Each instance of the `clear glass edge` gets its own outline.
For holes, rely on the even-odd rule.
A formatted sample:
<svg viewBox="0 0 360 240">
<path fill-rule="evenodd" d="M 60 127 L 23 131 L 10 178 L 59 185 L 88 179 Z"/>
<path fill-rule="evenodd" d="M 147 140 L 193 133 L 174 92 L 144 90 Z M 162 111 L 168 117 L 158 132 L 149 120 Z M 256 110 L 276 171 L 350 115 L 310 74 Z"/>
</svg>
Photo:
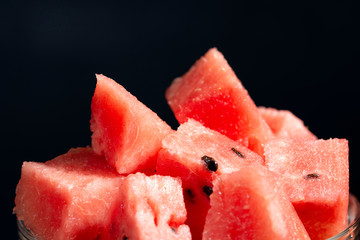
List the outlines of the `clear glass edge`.
<svg viewBox="0 0 360 240">
<path fill-rule="evenodd" d="M 18 239 L 21 240 L 36 240 L 36 236 L 34 236 L 34 235 L 30 230 L 26 228 L 22 220 L 17 220 L 18 235 Z"/>
</svg>

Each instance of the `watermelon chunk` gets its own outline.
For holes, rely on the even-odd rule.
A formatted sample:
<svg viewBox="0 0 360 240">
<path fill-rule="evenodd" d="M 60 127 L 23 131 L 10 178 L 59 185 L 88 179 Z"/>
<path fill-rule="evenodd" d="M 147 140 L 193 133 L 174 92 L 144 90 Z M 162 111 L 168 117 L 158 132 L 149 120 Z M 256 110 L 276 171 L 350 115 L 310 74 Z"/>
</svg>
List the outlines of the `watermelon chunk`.
<svg viewBox="0 0 360 240">
<path fill-rule="evenodd" d="M 208 51 L 204 56 L 197 61 L 185 75 L 174 80 L 170 87 L 166 90 L 166 98 L 179 123 L 184 123 L 187 119 L 192 118 L 200 122 L 205 126 L 221 133 L 234 140 L 238 140 L 259 154 L 263 153 L 262 145 L 267 141 L 273 137 L 273 133 L 261 116 L 255 104 L 223 56 L 217 49 L 213 48 Z"/>
<path fill-rule="evenodd" d="M 206 222 L 203 234 L 203 239 L 221 239 L 225 240 L 246 239 L 270 239 L 285 240 L 294 239 L 298 240 L 305 239 L 310 239 L 294 208 L 281 188 L 277 183 L 273 174 L 268 171 L 264 166 L 258 166 L 254 165 L 244 167 L 238 171 L 225 175 L 220 176 L 214 183 L 214 192 L 210 197 L 211 207 L 206 218 Z"/>
<path fill-rule="evenodd" d="M 209 196 L 212 190 L 212 181 L 214 173 L 217 175 L 229 173 L 254 162 L 263 164 L 263 159 L 257 154 L 248 149 L 239 143 L 223 135 L 218 132 L 205 127 L 193 119 L 189 119 L 186 123 L 181 124 L 177 131 L 164 138 L 162 145 L 163 149 L 159 152 L 157 166 L 157 173 L 163 175 L 168 175 L 181 178 L 186 208 L 188 214 L 186 224 L 190 226 L 193 239 L 201 239 L 206 216 L 208 210 L 210 206 Z"/>
<path fill-rule="evenodd" d="M 100 239 L 104 240 L 119 239 L 191 239 L 190 228 L 184 224 L 186 218 L 186 211 L 182 193 L 181 181 L 170 177 L 158 176 L 148 177 L 141 173 L 136 174 L 125 177 L 118 174 L 115 169 L 109 166 L 104 158 L 96 154 L 89 148 L 78 148 L 45 163 L 25 162 L 22 169 L 22 175 L 17 188 L 15 212 L 19 220 L 23 220 L 25 224 L 39 239 L 75 239 L 79 240 Z"/>
<path fill-rule="evenodd" d="M 95 152 L 105 156 L 110 165 L 115 167 L 119 173 L 126 174 L 141 171 L 150 174 L 154 174 L 156 163 L 156 155 L 161 146 L 161 141 L 165 136 L 171 132 L 171 128 L 152 111 L 139 101 L 125 89 L 113 80 L 102 75 L 97 75 L 97 83 L 91 106 L 92 114 L 91 118 L 92 146 Z"/>
<path fill-rule="evenodd" d="M 110 237 L 101 239 L 136 239 L 141 240 L 146 239 L 150 240 L 157 239 L 161 239 L 165 240 L 172 239 L 191 239 L 191 235 L 189 227 L 184 224 L 186 217 L 186 211 L 182 191 L 181 183 L 180 179 L 176 179 L 166 176 L 159 176 L 155 175 L 147 177 L 143 174 L 138 173 L 136 174 L 127 176 L 124 180 L 121 190 L 120 202 L 112 213 L 112 222 L 108 232 Z"/>
<path fill-rule="evenodd" d="M 107 219 L 110 209 L 114 207 L 114 204 L 119 195 L 119 187 L 123 178 L 113 168 L 109 167 L 104 158 L 97 155 L 89 148 L 80 148 L 71 150 L 66 154 L 60 156 L 46 163 L 24 162 L 22 169 L 21 178 L 17 186 L 14 211 L 18 219 L 24 221 L 25 226 L 35 234 L 39 240 L 44 239 L 96 239 L 105 228 L 104 223 Z"/>
<path fill-rule="evenodd" d="M 260 111 L 261 116 L 267 123 L 273 132 L 276 137 L 281 138 L 285 137 L 286 138 L 295 138 L 312 139 L 314 140 L 318 138 L 311 132 L 309 130 L 304 124 L 302 120 L 297 117 L 291 112 L 287 110 L 279 110 L 272 108 L 258 107 L 259 113 Z"/>
<path fill-rule="evenodd" d="M 346 227 L 347 221 L 347 210 L 349 198 L 349 178 L 348 145 L 347 140 L 343 139 L 315 140 L 306 141 L 297 139 L 279 139 L 268 142 L 265 146 L 265 163 L 271 171 L 275 172 L 282 176 L 281 180 L 287 193 L 299 216 L 312 239 L 326 239 L 340 232 Z"/>
</svg>

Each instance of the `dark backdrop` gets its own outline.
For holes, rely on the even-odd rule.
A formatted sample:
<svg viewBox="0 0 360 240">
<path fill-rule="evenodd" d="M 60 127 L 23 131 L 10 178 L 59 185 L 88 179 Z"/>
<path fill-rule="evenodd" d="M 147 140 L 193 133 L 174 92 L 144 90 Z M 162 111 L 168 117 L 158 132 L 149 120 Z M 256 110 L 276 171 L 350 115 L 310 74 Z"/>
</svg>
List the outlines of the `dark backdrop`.
<svg viewBox="0 0 360 240">
<path fill-rule="evenodd" d="M 256 104 L 290 110 L 300 117 L 319 138 L 347 138 L 350 143 L 350 190 L 359 197 L 359 137 L 359 89 L 357 85 L 359 78 L 359 5 L 349 1 L 328 0 L 326 4 L 314 1 L 308 3 L 303 1 L 276 2 L 272 1 L 257 2 L 253 1 L 231 3 L 227 1 L 208 1 L 204 2 L 178 1 L 145 2 L 133 1 L 106 3 L 82 2 L 16 1 L 0 3 L 1 35 L 0 41 L 1 57 L 1 91 L 0 98 L 1 120 L 2 202 L 2 215 L 9 239 L 15 239 L 16 234 L 15 217 L 11 214 L 14 204 L 15 188 L 20 176 L 22 161 L 45 161 L 65 152 L 72 147 L 90 145 L 89 119 L 91 98 L 96 84 L 95 73 L 102 73 L 115 79 L 175 128 L 177 124 L 164 98 L 164 91 L 175 77 L 182 75 L 193 63 L 211 47 L 216 46 L 224 55 L 253 98 Z"/>
</svg>

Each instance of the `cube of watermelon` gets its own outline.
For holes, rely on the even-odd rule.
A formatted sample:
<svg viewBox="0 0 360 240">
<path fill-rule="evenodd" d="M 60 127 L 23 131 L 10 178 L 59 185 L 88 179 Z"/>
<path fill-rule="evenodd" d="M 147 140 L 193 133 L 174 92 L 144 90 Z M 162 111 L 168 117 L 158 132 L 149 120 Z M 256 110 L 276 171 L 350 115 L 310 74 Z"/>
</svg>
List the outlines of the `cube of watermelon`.
<svg viewBox="0 0 360 240">
<path fill-rule="evenodd" d="M 211 194 L 213 185 L 212 180 L 215 175 L 230 173 L 239 169 L 245 165 L 255 162 L 263 165 L 263 159 L 258 155 L 237 142 L 223 135 L 218 132 L 205 127 L 193 119 L 189 119 L 186 123 L 181 124 L 177 131 L 169 135 L 164 139 L 162 144 L 163 148 L 159 153 L 157 165 L 157 173 L 163 175 L 168 175 L 176 177 L 181 177 L 184 194 L 185 203 L 188 214 L 186 224 L 190 226 L 193 239 L 201 239 L 206 216 L 208 210 L 210 206 L 209 197 Z"/>
<path fill-rule="evenodd" d="M 66 154 L 62 155 L 46 163 L 24 162 L 22 169 L 21 178 L 17 186 L 14 211 L 19 219 L 24 221 L 25 226 L 31 230 L 39 239 L 96 239 L 103 231 L 105 227 L 103 222 L 107 221 L 109 213 L 119 196 L 119 188 L 123 178 L 113 168 L 109 167 L 104 158 L 95 154 L 90 148 L 80 148 L 71 150 Z"/>
<path fill-rule="evenodd" d="M 276 177 L 263 166 L 255 165 L 244 167 L 238 171 L 218 177 L 214 183 L 214 192 L 210 197 L 211 207 L 207 214 L 203 235 L 203 239 L 221 239 L 225 240 L 246 239 L 252 239 L 287 240 L 292 239 L 297 240 L 306 239 L 310 239 L 294 208 L 291 204 L 286 194 L 276 181 Z"/>
<path fill-rule="evenodd" d="M 110 236 L 102 238 L 107 240 L 118 239 L 152 240 L 155 239 L 170 240 L 168 239 L 187 240 L 192 239 L 189 227 L 184 224 L 186 217 L 186 212 L 180 179 L 176 179 L 168 176 L 161 176 L 155 175 L 148 177 L 143 174 L 137 173 L 126 177 L 122 186 L 121 191 L 120 201 L 112 213 L 112 222 L 108 232 Z"/>
<path fill-rule="evenodd" d="M 166 98 L 179 123 L 184 123 L 187 119 L 192 118 L 200 122 L 209 128 L 216 130 L 232 139 L 241 141 L 242 143 L 261 155 L 263 152 L 262 144 L 272 138 L 273 134 L 269 127 L 262 118 L 255 104 L 223 56 L 217 49 L 213 48 L 208 51 L 204 56 L 197 61 L 185 75 L 174 80 L 170 87 L 166 90 Z"/>
<path fill-rule="evenodd" d="M 156 155 L 160 148 L 162 138 L 171 132 L 171 128 L 152 111 L 139 101 L 125 89 L 113 80 L 102 75 L 97 75 L 97 83 L 91 106 L 92 114 L 91 118 L 92 146 L 95 152 L 104 155 L 111 166 L 115 167 L 119 173 L 126 174 L 141 171 L 150 174 L 154 174 L 156 163 Z"/>
<path fill-rule="evenodd" d="M 275 172 L 282 176 L 282 182 L 288 195 L 298 214 L 309 234 L 312 239 L 325 239 L 335 235 L 345 228 L 347 223 L 347 210 L 349 198 L 349 178 L 348 145 L 347 140 L 343 139 L 315 140 L 304 141 L 297 139 L 281 139 L 268 142 L 265 146 L 265 163 L 271 171 Z"/>
<path fill-rule="evenodd" d="M 304 124 L 302 120 L 297 117 L 291 112 L 287 110 L 279 110 L 272 108 L 258 107 L 259 113 L 260 111 L 261 116 L 267 123 L 273 132 L 276 137 L 281 138 L 295 138 L 312 139 L 314 140 L 318 138 L 311 132 L 309 130 Z"/>
<path fill-rule="evenodd" d="M 186 218 L 186 213 L 180 180 L 169 177 L 155 176 L 148 177 L 143 174 L 139 173 L 125 177 L 118 174 L 115 169 L 109 166 L 104 158 L 96 154 L 89 148 L 78 148 L 45 163 L 25 162 L 22 169 L 22 176 L 17 187 L 15 212 L 19 220 L 23 220 L 25 224 L 39 239 L 75 239 L 79 240 L 100 239 L 104 240 L 119 239 L 191 239 L 189 227 L 183 224 Z"/>
</svg>

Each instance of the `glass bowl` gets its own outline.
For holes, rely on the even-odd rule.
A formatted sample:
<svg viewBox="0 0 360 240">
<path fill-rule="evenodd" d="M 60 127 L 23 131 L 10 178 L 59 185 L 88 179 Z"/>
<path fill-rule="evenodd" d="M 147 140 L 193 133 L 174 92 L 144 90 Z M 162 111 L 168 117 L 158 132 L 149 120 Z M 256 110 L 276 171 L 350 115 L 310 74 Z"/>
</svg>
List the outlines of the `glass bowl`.
<svg viewBox="0 0 360 240">
<path fill-rule="evenodd" d="M 350 193 L 348 212 L 348 227 L 338 234 L 332 237 L 327 239 L 328 240 L 360 240 L 360 204 L 356 197 L 351 194 Z M 23 221 L 18 220 L 17 223 L 19 240 L 36 240 L 35 236 L 24 226 Z"/>
</svg>

